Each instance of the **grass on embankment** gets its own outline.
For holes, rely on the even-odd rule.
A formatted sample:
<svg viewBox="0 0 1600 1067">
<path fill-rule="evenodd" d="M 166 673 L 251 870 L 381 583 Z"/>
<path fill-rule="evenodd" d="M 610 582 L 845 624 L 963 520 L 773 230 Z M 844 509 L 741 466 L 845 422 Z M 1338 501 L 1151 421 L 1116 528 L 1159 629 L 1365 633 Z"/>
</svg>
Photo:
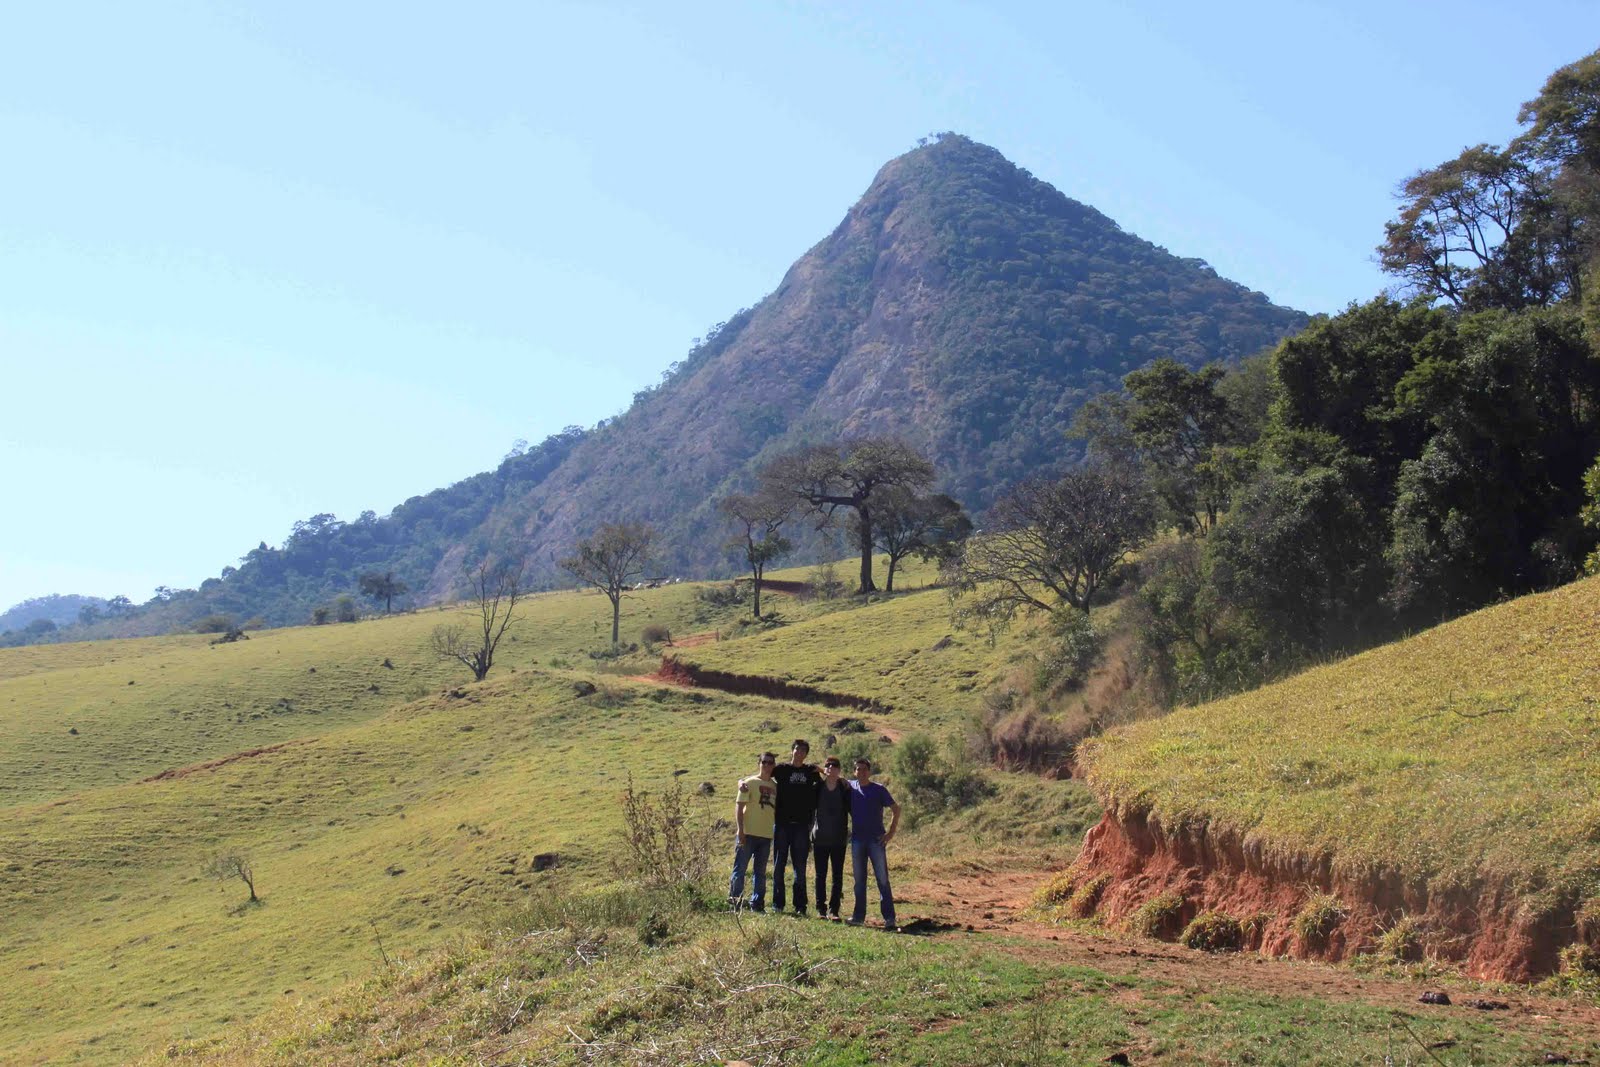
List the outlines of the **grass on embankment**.
<svg viewBox="0 0 1600 1067">
<path fill-rule="evenodd" d="M 586 897 L 545 896 L 504 920 L 493 935 L 465 938 L 439 951 L 401 959 L 326 999 L 286 1005 L 219 1040 L 178 1043 L 149 1060 L 200 1065 L 397 1063 L 463 1066 L 491 1063 L 596 1063 L 662 1065 L 733 1060 L 838 1067 L 884 1063 L 928 1065 L 1098 1063 L 1121 1051 L 1135 1063 L 1313 1065 L 1423 1061 L 1423 1054 L 1447 1064 L 1534 1062 L 1546 1048 L 1592 1055 L 1600 1046 L 1555 1026 L 1508 1027 L 1479 1014 L 1403 1011 L 1351 1002 L 1335 1003 L 1221 987 L 1183 988 L 1164 980 L 1110 974 L 1005 950 L 1003 941 L 980 934 L 931 939 L 768 915 L 734 919 L 680 891 L 650 894 L 624 889 Z"/>
<path fill-rule="evenodd" d="M 1439 886 L 1474 884 L 1482 876 L 1504 880 L 1523 896 L 1565 894 L 1569 902 L 1600 894 L 1600 590 L 1598 578 L 1480 611 L 1410 638 L 1242 695 L 1120 730 L 1090 745 L 1086 760 L 1091 784 L 1110 808 L 1154 812 L 1168 827 L 1199 819 L 1249 835 L 1271 853 L 1330 854 L 1342 870 L 1396 869 Z"/>
</svg>

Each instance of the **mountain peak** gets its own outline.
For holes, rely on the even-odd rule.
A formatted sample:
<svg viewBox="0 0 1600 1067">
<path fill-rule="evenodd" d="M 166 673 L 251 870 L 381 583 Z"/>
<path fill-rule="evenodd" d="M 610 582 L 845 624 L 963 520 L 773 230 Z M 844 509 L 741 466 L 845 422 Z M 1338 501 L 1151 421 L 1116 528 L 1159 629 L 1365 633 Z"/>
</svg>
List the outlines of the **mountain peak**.
<svg viewBox="0 0 1600 1067">
<path fill-rule="evenodd" d="M 685 574 L 724 572 L 729 565 L 717 498 L 748 486 L 767 459 L 798 444 L 869 434 L 903 436 L 932 456 L 945 490 L 979 511 L 1015 482 L 1079 458 L 1064 434 L 1077 408 L 1093 394 L 1118 387 L 1124 374 L 1164 355 L 1191 366 L 1252 355 L 1302 326 L 1306 317 L 1124 231 L 1109 218 L 1039 180 L 991 147 L 952 132 L 888 161 L 832 233 L 796 261 L 770 296 L 719 325 L 659 386 L 636 395 L 632 408 L 588 433 L 562 435 L 501 468 L 407 503 L 339 567 L 295 577 L 286 558 L 246 562 L 212 596 L 236 611 L 296 622 L 310 609 L 304 601 L 348 591 L 360 570 L 391 570 L 426 599 L 452 594 L 469 545 L 516 546 L 535 560 L 552 561 L 604 521 L 638 520 L 658 527 L 665 569 Z"/>
</svg>

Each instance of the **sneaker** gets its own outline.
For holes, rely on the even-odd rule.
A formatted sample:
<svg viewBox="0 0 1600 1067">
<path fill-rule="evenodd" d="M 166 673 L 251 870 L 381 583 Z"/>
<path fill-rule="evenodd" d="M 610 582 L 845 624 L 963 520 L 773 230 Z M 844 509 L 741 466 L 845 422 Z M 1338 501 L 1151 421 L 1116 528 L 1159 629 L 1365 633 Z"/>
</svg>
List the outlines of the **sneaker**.
<svg viewBox="0 0 1600 1067">
<path fill-rule="evenodd" d="M 893 923 L 885 923 L 883 928 L 885 932 L 897 932 L 899 928 L 897 924 Z"/>
<path fill-rule="evenodd" d="M 844 920 L 845 925 L 860 926 L 864 925 L 865 920 L 852 917 Z"/>
</svg>

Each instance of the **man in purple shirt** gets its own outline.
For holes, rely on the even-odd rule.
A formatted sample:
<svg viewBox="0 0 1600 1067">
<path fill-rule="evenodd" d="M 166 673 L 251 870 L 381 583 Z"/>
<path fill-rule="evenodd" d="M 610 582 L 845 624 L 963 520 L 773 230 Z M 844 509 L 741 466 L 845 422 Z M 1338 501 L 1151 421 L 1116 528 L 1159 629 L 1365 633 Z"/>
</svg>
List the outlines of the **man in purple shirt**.
<svg viewBox="0 0 1600 1067">
<path fill-rule="evenodd" d="M 887 864 L 886 847 L 895 835 L 901 815 L 901 808 L 884 785 L 871 781 L 872 765 L 867 758 L 857 758 L 854 767 L 854 780 L 850 784 L 850 824 L 852 861 L 854 884 L 854 911 L 847 924 L 860 926 L 865 922 L 867 865 L 870 861 L 879 892 L 880 909 L 886 930 L 894 931 L 897 927 Z M 886 807 L 893 813 L 887 831 L 883 823 L 883 812 Z"/>
</svg>

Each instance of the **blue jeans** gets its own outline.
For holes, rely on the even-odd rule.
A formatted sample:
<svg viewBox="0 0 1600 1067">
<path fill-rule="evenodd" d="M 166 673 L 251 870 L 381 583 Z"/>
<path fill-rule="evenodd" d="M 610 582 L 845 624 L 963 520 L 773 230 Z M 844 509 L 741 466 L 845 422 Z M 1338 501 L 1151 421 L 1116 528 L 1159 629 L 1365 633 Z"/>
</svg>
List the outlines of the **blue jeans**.
<svg viewBox="0 0 1600 1067">
<path fill-rule="evenodd" d="M 851 839 L 851 849 L 854 886 L 854 906 L 852 921 L 856 923 L 864 922 L 866 914 L 866 889 L 867 867 L 870 858 L 874 877 L 878 885 L 880 909 L 885 925 L 893 927 L 896 923 L 894 906 L 889 878 L 885 846 L 881 842 Z"/>
<path fill-rule="evenodd" d="M 807 908 L 806 866 L 810 848 L 810 824 L 803 825 L 778 823 L 775 827 L 773 846 L 774 872 L 773 898 L 775 909 L 781 911 L 785 907 L 786 895 L 785 875 L 786 867 L 792 863 L 793 871 L 793 902 L 796 913 L 803 913 Z"/>
<path fill-rule="evenodd" d="M 763 911 L 766 886 L 766 870 L 772 839 L 746 835 L 744 845 L 736 844 L 729 890 L 729 904 L 738 904 L 742 898 L 747 868 L 754 859 L 754 889 L 748 901 L 749 908 L 758 911 Z"/>
</svg>

